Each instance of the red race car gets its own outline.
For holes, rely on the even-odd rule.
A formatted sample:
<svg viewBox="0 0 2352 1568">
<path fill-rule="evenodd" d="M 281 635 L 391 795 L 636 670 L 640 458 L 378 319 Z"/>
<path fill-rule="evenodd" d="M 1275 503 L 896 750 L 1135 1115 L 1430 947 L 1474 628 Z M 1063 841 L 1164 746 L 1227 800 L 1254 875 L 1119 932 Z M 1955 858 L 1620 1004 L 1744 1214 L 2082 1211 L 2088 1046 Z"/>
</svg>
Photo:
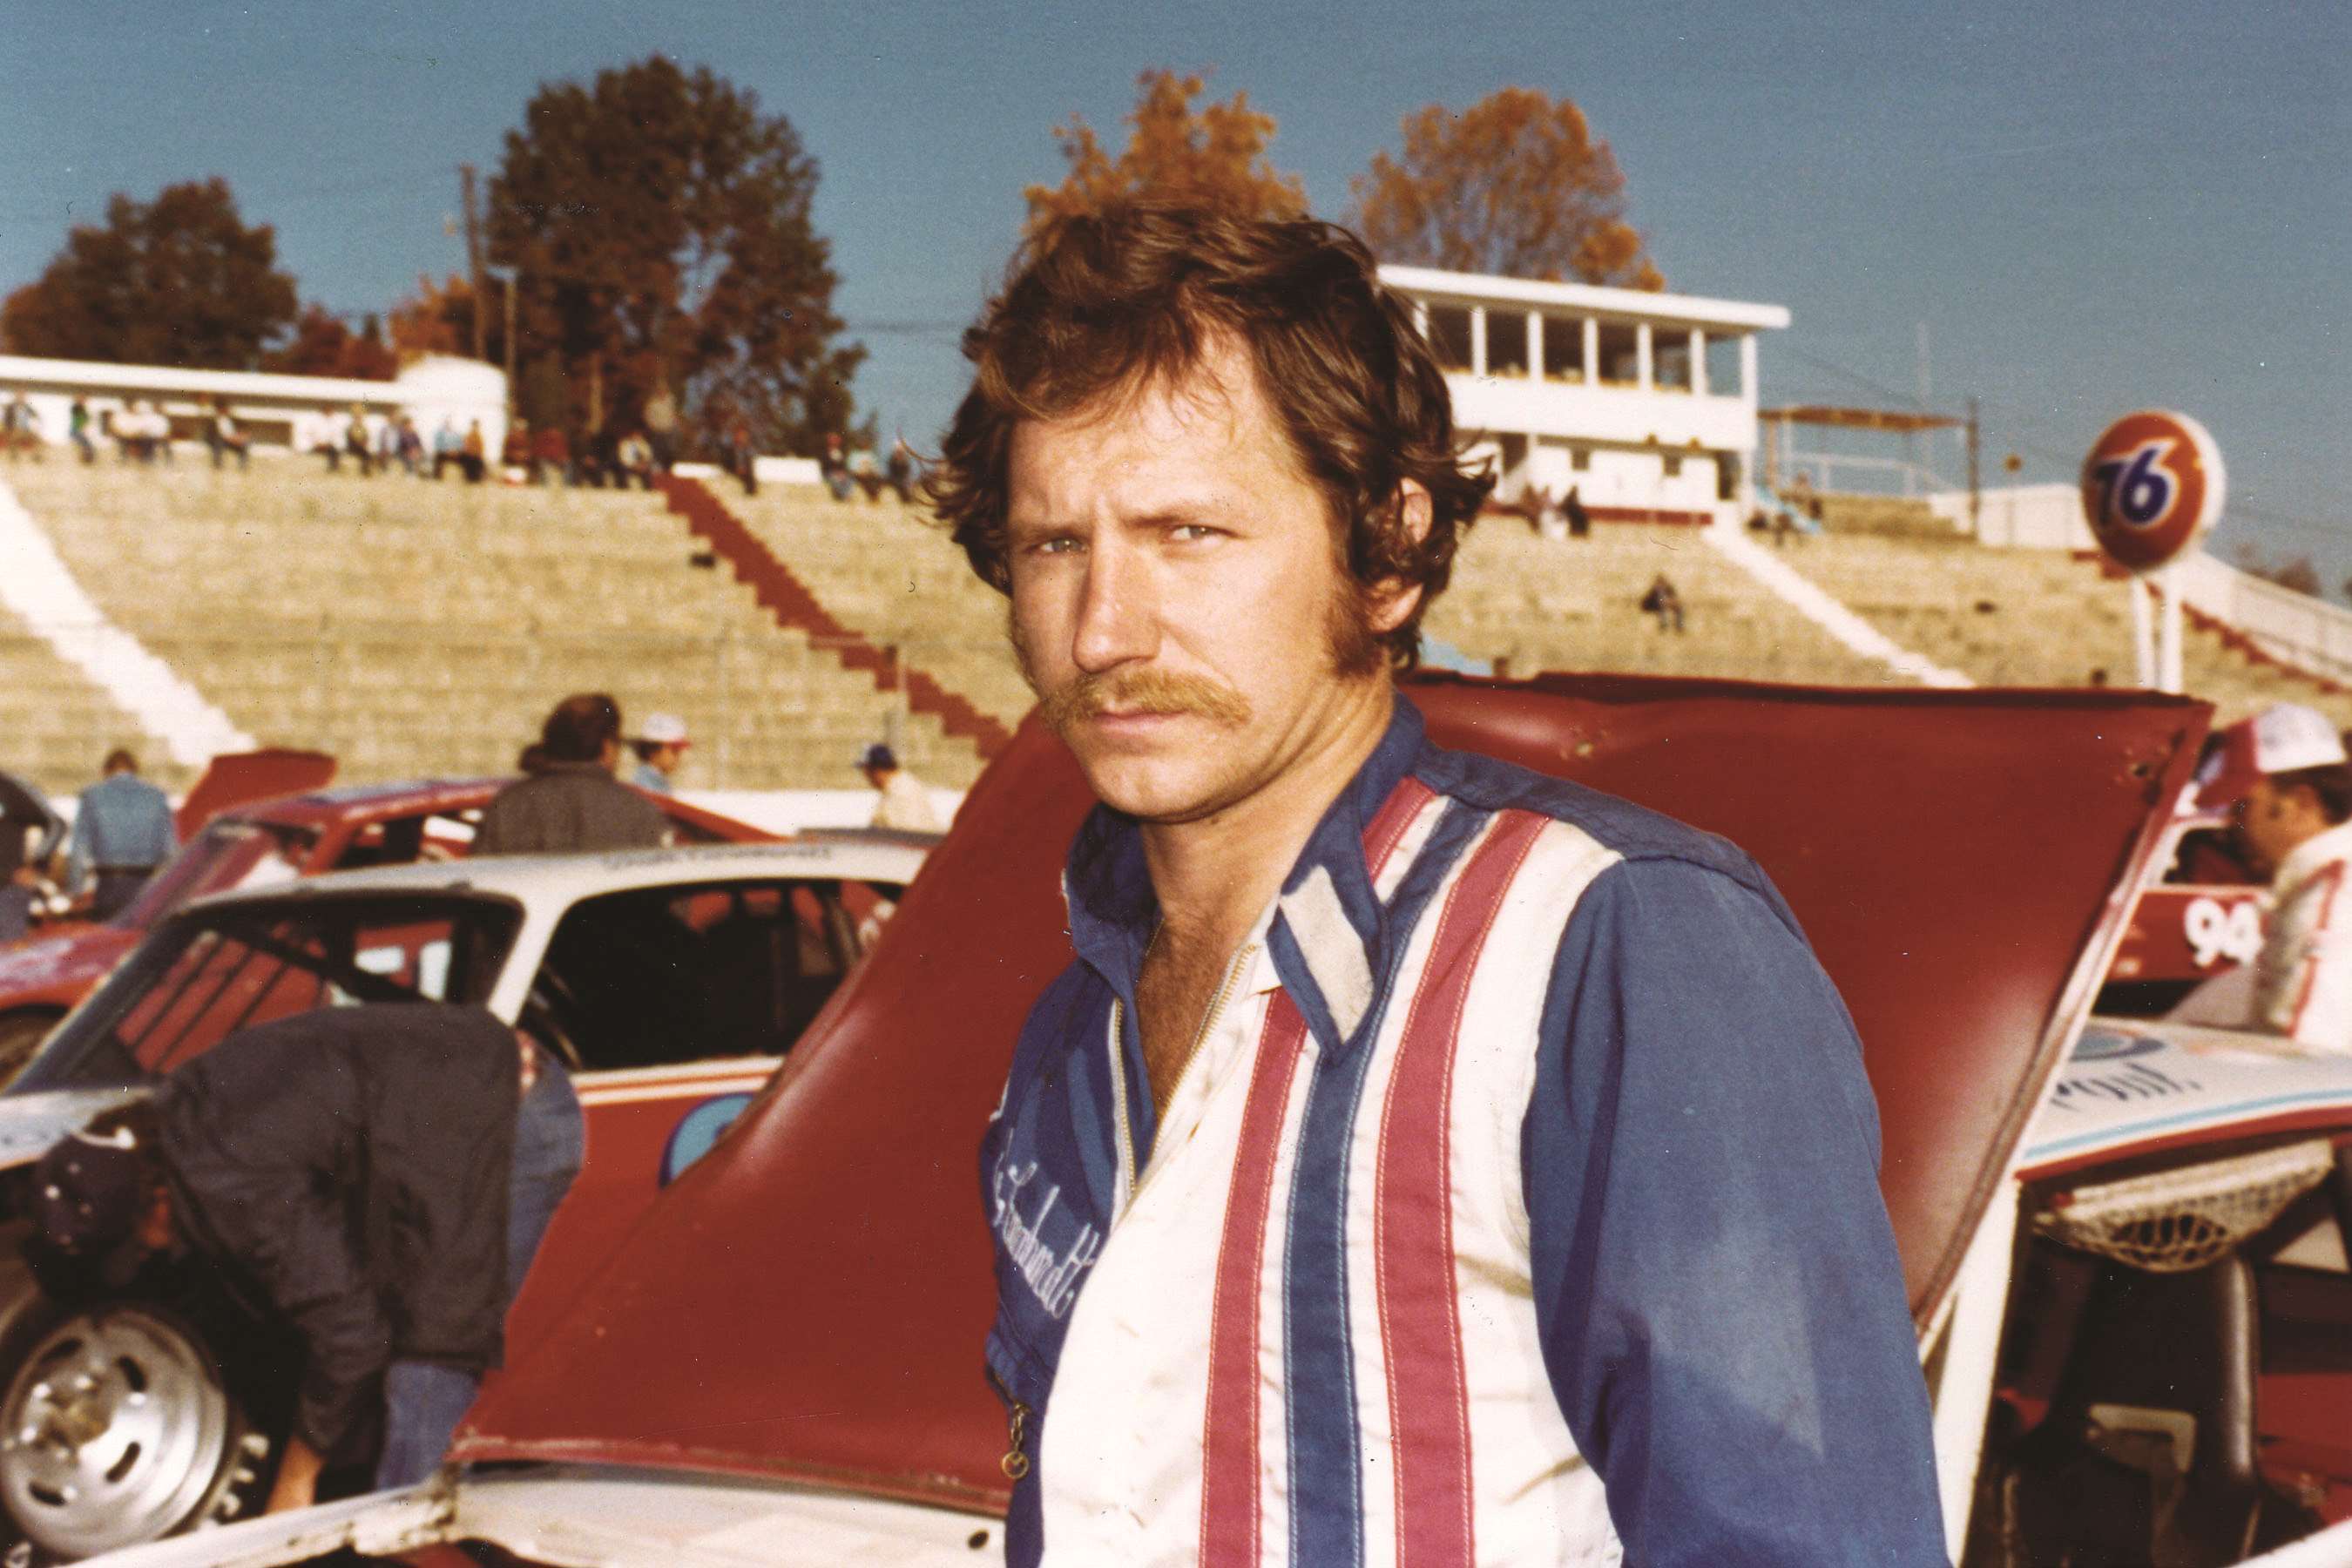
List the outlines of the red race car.
<svg viewBox="0 0 2352 1568">
<path fill-rule="evenodd" d="M 39 1040 L 168 914 L 197 897 L 341 870 L 464 855 L 480 810 L 509 779 L 438 780 L 335 789 L 317 788 L 332 772 L 332 760 L 315 753 L 275 752 L 221 759 L 191 793 L 179 813 L 184 843 L 129 906 L 109 922 L 58 921 L 27 941 L 0 949 L 0 1086 L 13 1078 Z M 772 841 L 775 835 L 668 796 L 655 795 L 679 844 Z"/>
</svg>

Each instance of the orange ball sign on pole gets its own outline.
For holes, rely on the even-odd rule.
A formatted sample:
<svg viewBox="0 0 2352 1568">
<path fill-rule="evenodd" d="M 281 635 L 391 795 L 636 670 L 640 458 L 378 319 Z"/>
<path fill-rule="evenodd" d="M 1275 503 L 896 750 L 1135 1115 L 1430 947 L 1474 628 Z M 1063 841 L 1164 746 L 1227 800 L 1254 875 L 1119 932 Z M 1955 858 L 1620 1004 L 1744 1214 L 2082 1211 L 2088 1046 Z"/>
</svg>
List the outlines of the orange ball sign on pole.
<svg viewBox="0 0 2352 1568">
<path fill-rule="evenodd" d="M 2218 446 L 2199 421 L 2176 412 L 2143 410 L 2116 420 L 2095 442 L 2084 462 L 2081 478 L 2083 502 L 2090 527 L 2109 556 L 2134 573 L 2151 573 L 2192 548 L 2219 518 L 2226 480 Z"/>
</svg>

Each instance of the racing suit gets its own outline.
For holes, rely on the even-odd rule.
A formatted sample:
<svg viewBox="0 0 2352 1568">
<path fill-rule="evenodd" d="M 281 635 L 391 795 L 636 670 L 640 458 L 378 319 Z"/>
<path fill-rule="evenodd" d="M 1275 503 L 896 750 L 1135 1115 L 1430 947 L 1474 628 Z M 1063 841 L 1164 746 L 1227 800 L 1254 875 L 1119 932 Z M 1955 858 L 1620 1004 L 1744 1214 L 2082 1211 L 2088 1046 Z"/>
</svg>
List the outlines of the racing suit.
<svg viewBox="0 0 2352 1568">
<path fill-rule="evenodd" d="M 1000 1295 L 986 1356 L 1011 1424 L 1009 1562 L 1941 1564 L 1945 1561 L 1925 1389 L 1892 1234 L 1876 1184 L 1877 1121 L 1849 1016 L 1774 889 L 1729 845 L 1594 792 L 1425 742 L 1418 712 L 1401 698 L 1381 744 L 1332 805 L 1231 967 L 1190 1064 L 1159 1106 L 1148 1088 L 1132 998 L 1157 910 L 1134 823 L 1097 808 L 1073 846 L 1065 883 L 1076 958 L 1031 1011 L 981 1156 Z"/>
<path fill-rule="evenodd" d="M 2253 965 L 2253 1027 L 2285 1036 L 2315 1049 L 2352 1054 L 2352 894 L 2343 886 L 2352 868 L 2352 822 L 2330 827 L 2302 844 L 2285 857 L 2274 876 L 2266 913 L 2264 942 Z"/>
</svg>

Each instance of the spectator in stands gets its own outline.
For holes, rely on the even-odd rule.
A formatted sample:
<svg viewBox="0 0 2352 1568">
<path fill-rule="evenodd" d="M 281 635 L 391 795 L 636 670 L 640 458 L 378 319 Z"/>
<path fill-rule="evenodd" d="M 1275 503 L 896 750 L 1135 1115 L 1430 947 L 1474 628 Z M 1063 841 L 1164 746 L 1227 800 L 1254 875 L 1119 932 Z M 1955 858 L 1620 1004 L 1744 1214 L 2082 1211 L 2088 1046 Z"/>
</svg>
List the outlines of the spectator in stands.
<svg viewBox="0 0 2352 1568">
<path fill-rule="evenodd" d="M 148 464 L 155 460 L 157 438 L 149 416 L 149 405 L 145 399 L 133 399 L 127 410 L 115 416 L 115 432 L 123 460 Z"/>
<path fill-rule="evenodd" d="M 201 415 L 213 468 L 217 470 L 223 468 L 225 456 L 234 454 L 241 470 L 249 466 L 249 441 L 226 405 L 215 399 L 208 397 L 204 400 Z"/>
<path fill-rule="evenodd" d="M 630 782 L 640 788 L 662 795 L 673 794 L 673 781 L 690 742 L 686 723 L 672 713 L 657 712 L 648 716 L 638 737 L 630 743 L 638 760 Z"/>
<path fill-rule="evenodd" d="M 657 385 L 644 405 L 643 421 L 656 472 L 667 473 L 676 457 L 676 435 L 678 416 L 676 401 L 666 385 Z"/>
<path fill-rule="evenodd" d="M 163 793 L 140 777 L 136 757 L 128 750 L 117 748 L 105 758 L 102 781 L 80 792 L 73 831 L 69 879 L 76 892 L 91 891 L 94 920 L 107 921 L 131 902 L 152 872 L 176 847 L 176 832 L 169 802 Z"/>
<path fill-rule="evenodd" d="M 915 775 L 900 767 L 891 746 L 880 743 L 867 746 L 858 763 L 868 784 L 880 796 L 870 823 L 876 827 L 915 832 L 940 832 L 945 828 L 930 799 L 929 788 Z"/>
<path fill-rule="evenodd" d="M 654 489 L 655 455 L 652 447 L 644 433 L 633 429 L 622 438 L 616 450 L 616 479 L 619 488 L 625 489 L 633 479 L 649 491 Z"/>
<path fill-rule="evenodd" d="M 2236 842 L 2257 871 L 2271 877 L 2261 949 L 2253 963 L 2204 983 L 2173 1013 L 2175 1019 L 2282 1036 L 2315 1051 L 2352 1055 L 2352 910 L 2347 910 L 2341 886 L 2352 873 L 2352 769 L 2342 737 L 2325 716 L 2307 707 L 2281 703 L 2227 728 L 2199 767 L 2198 806 L 2231 810 Z"/>
<path fill-rule="evenodd" d="M 853 492 L 855 483 L 845 456 L 842 437 L 837 433 L 826 436 L 824 450 L 819 461 L 821 481 L 836 501 L 846 501 Z"/>
<path fill-rule="evenodd" d="M 461 446 L 460 463 L 467 483 L 478 485 L 484 479 L 487 463 L 487 444 L 478 420 L 472 420 Z"/>
<path fill-rule="evenodd" d="M 339 472 L 342 455 L 348 441 L 349 415 L 338 410 L 328 410 L 315 416 L 311 426 L 310 448 L 323 453 L 329 473 Z"/>
<path fill-rule="evenodd" d="M 885 477 L 872 449 L 862 442 L 850 453 L 849 465 L 852 477 L 869 502 L 878 502 L 879 495 L 886 483 Z"/>
<path fill-rule="evenodd" d="M 20 389 L 0 411 L 0 448 L 5 448 L 11 461 L 28 455 L 37 458 L 40 457 L 37 415 Z"/>
<path fill-rule="evenodd" d="M 358 461 L 362 477 L 373 477 L 375 470 L 379 440 L 377 431 L 382 416 L 368 412 L 362 405 L 354 403 L 343 426 L 346 449 Z"/>
<path fill-rule="evenodd" d="M 667 841 L 667 824 L 663 814 L 644 795 L 614 777 L 621 749 L 622 720 L 618 704 L 608 694 L 592 693 L 569 696 L 550 713 L 541 735 L 543 769 L 503 788 L 484 811 L 471 850 L 478 855 L 656 847 Z"/>
<path fill-rule="evenodd" d="M 370 1464 L 377 1488 L 414 1485 L 433 1474 L 485 1371 L 500 1363 L 505 1318 L 585 1150 L 580 1108 L 563 1070 L 538 1043 L 480 1007 L 418 1002 L 319 1008 L 239 1031 L 165 1077 L 149 1099 L 107 1111 L 55 1146 L 36 1169 L 34 1256 L 46 1285 L 68 1298 L 122 1287 L 155 1253 L 191 1254 L 227 1269 L 242 1287 L 233 1296 L 288 1329 L 286 1353 L 301 1374 L 268 1511 L 309 1506 L 329 1462 Z"/>
<path fill-rule="evenodd" d="M 551 423 L 541 426 L 532 438 L 530 472 L 531 483 L 557 487 L 570 483 L 572 477 L 572 456 L 568 436 L 559 424 Z"/>
<path fill-rule="evenodd" d="M 70 405 L 68 416 L 68 437 L 79 450 L 85 465 L 96 462 L 96 450 L 90 437 L 91 415 L 83 398 L 77 395 Z"/>
<path fill-rule="evenodd" d="M 732 426 L 728 447 L 728 467 L 741 484 L 746 498 L 757 494 L 756 456 L 749 426 L 739 420 Z"/>
<path fill-rule="evenodd" d="M 463 435 L 457 430 L 454 416 L 445 416 L 433 437 L 431 478 L 437 481 L 443 478 L 445 467 L 452 465 L 458 466 L 462 471 Z"/>
<path fill-rule="evenodd" d="M 1660 632 L 1670 630 L 1677 634 L 1685 632 L 1684 609 L 1677 592 L 1667 577 L 1662 572 L 1655 578 L 1638 604 L 1640 610 L 1656 616 Z"/>
<path fill-rule="evenodd" d="M 902 505 L 912 505 L 916 474 L 916 465 L 913 451 L 901 434 L 895 440 L 887 459 L 887 481 Z"/>
<path fill-rule="evenodd" d="M 35 784 L 12 773 L 0 770 L 0 947 L 26 936 L 38 883 L 47 873 L 67 826 Z"/>
<path fill-rule="evenodd" d="M 1801 470 L 1793 478 L 1788 489 L 1785 498 L 1790 508 L 1798 513 L 1817 521 L 1821 518 L 1821 505 L 1809 474 Z"/>
<path fill-rule="evenodd" d="M 536 484 L 537 477 L 530 422 L 519 416 L 509 425 L 500 455 L 501 466 L 505 471 L 502 477 L 509 482 L 520 480 Z"/>
</svg>

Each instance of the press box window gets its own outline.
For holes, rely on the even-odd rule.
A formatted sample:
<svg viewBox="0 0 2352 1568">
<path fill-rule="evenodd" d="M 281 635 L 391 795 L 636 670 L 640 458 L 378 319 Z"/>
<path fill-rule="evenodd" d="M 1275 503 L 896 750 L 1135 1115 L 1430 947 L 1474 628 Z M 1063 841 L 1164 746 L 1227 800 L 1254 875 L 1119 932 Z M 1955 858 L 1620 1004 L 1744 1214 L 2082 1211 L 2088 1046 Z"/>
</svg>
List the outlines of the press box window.
<svg viewBox="0 0 2352 1568">
<path fill-rule="evenodd" d="M 1709 333 L 1705 338 L 1706 387 L 1710 395 L 1719 396 L 1742 396 L 1740 340 L 1738 336 Z"/>
<path fill-rule="evenodd" d="M 1528 317 L 1521 312 L 1495 311 L 1486 311 L 1486 374 L 1493 376 L 1526 376 L 1528 372 Z"/>
<path fill-rule="evenodd" d="M 1599 329 L 1600 381 L 1615 385 L 1635 385 L 1639 380 L 1638 329 L 1633 325 L 1602 322 Z"/>
<path fill-rule="evenodd" d="M 1473 367 L 1470 310 L 1465 307 L 1432 305 L 1427 308 L 1427 331 L 1430 346 L 1442 370 L 1468 373 Z"/>
<path fill-rule="evenodd" d="M 1685 329 L 1662 328 L 1653 330 L 1653 384 L 1657 391 L 1687 392 L 1692 389 L 1692 361 L 1689 333 Z"/>
<path fill-rule="evenodd" d="M 1548 315 L 1543 318 L 1544 348 L 1543 353 L 1544 375 L 1547 379 L 1580 383 L 1589 378 L 1584 355 L 1584 321 L 1579 318 Z"/>
</svg>

